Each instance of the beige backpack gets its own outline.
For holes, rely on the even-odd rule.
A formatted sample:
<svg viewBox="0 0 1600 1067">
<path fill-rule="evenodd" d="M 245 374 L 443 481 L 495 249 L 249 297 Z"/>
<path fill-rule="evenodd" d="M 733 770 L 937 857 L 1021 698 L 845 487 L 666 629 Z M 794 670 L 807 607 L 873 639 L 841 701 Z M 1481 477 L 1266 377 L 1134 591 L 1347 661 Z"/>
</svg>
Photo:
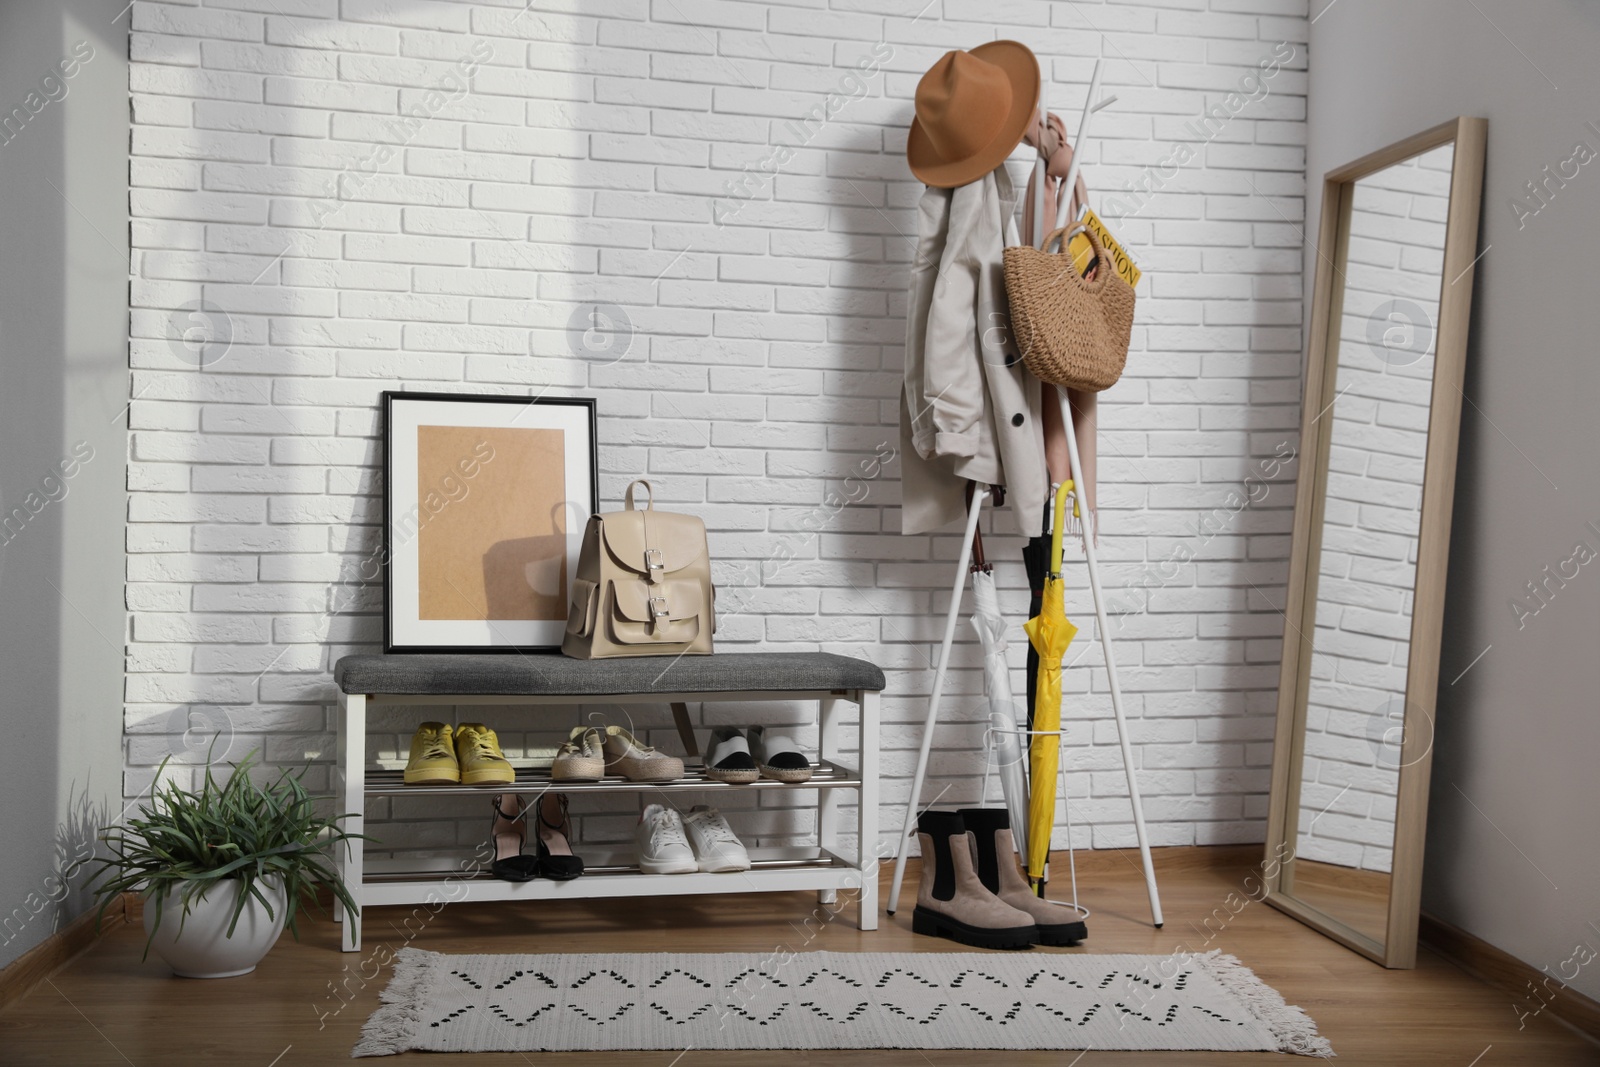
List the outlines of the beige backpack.
<svg viewBox="0 0 1600 1067">
<path fill-rule="evenodd" d="M 642 479 L 628 485 L 623 511 L 593 515 L 588 521 L 582 541 L 562 650 L 568 656 L 584 659 L 652 655 L 707 654 L 713 653 L 714 595 L 704 523 L 698 517 L 654 510 L 652 486 Z M 642 485 L 649 495 L 644 509 L 634 509 L 634 488 Z"/>
</svg>

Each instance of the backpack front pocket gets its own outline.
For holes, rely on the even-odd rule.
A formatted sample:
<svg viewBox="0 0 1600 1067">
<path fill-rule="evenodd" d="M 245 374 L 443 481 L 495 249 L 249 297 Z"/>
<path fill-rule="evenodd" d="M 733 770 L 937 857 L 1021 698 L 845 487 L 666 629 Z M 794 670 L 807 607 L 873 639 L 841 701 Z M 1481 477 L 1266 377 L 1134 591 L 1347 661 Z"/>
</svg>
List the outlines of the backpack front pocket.
<svg viewBox="0 0 1600 1067">
<path fill-rule="evenodd" d="M 654 584 L 643 581 L 615 580 L 609 584 L 609 627 L 612 639 L 617 643 L 634 645 L 689 644 L 699 635 L 699 619 L 703 606 L 702 590 L 698 580 L 671 580 Z"/>
</svg>

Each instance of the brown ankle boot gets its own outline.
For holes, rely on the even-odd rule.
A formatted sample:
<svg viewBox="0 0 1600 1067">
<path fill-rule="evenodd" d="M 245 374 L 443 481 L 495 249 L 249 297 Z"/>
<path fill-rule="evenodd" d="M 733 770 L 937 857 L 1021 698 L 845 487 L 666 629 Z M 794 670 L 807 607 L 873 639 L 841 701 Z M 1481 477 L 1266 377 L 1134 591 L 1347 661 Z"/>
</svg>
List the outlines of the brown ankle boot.
<svg viewBox="0 0 1600 1067">
<path fill-rule="evenodd" d="M 1003 902 L 983 886 L 974 868 L 972 840 L 957 812 L 927 812 L 918 819 L 918 833 L 922 856 L 922 874 L 912 926 L 917 934 L 944 937 L 961 943 L 988 948 L 1027 948 L 1037 940 L 1038 932 L 1030 914 Z"/>
<path fill-rule="evenodd" d="M 1051 946 L 1074 945 L 1086 938 L 1086 926 L 1078 912 L 1068 906 L 1043 899 L 1036 895 L 1023 875 L 1018 864 L 1007 809 L 961 809 L 959 814 L 975 842 L 974 859 L 979 881 L 1003 902 L 1030 915 L 1039 929 L 1039 944 Z"/>
</svg>

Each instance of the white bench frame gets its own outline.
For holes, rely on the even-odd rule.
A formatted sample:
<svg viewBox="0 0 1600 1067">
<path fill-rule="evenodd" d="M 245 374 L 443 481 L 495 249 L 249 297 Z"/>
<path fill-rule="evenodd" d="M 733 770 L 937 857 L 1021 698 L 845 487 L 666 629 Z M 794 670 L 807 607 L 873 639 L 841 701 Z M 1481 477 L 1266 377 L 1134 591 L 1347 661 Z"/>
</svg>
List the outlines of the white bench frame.
<svg viewBox="0 0 1600 1067">
<path fill-rule="evenodd" d="M 761 892 L 817 891 L 822 904 L 835 904 L 839 890 L 857 893 L 858 927 L 866 932 L 877 928 L 878 886 L 878 692 L 871 690 L 806 690 L 575 695 L 487 695 L 339 694 L 336 787 L 345 812 L 354 813 L 343 824 L 351 833 L 363 833 L 368 797 L 399 795 L 393 786 L 369 786 L 366 747 L 368 708 L 383 706 L 559 706 L 717 702 L 818 701 L 820 763 L 832 773 L 794 786 L 768 781 L 745 787 L 696 780 L 656 785 L 609 778 L 596 785 L 561 783 L 557 788 L 577 796 L 587 789 L 611 792 L 716 792 L 762 788 L 813 789 L 817 794 L 817 847 L 750 850 L 754 867 L 747 872 L 652 875 L 629 869 L 631 858 L 580 847 L 593 872 L 571 881 L 504 882 L 445 860 L 427 862 L 421 871 L 414 860 L 366 861 L 364 840 L 351 840 L 338 858 L 339 871 L 358 908 L 353 915 L 337 904 L 334 917 L 342 923 L 344 952 L 361 949 L 362 908 L 386 905 L 427 905 L 434 911 L 448 903 L 468 901 L 581 899 Z M 859 759 L 853 766 L 842 761 L 839 742 L 845 707 L 858 706 Z M 857 794 L 857 851 L 846 855 L 841 842 L 843 795 L 851 790 Z M 494 787 L 418 787 L 403 794 L 491 795 Z M 547 776 L 524 781 L 520 772 L 518 783 L 498 791 L 539 792 L 550 785 Z"/>
</svg>

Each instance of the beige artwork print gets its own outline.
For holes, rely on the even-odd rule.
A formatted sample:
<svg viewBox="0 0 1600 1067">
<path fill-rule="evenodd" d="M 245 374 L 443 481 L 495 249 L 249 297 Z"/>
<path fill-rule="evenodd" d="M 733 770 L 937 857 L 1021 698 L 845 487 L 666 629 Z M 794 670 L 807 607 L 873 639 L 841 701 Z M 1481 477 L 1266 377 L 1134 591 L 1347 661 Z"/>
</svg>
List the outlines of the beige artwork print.
<svg viewBox="0 0 1600 1067">
<path fill-rule="evenodd" d="M 564 433 L 555 429 L 423 426 L 418 428 L 418 502 L 425 519 L 419 532 L 419 617 L 424 620 L 558 620 L 566 618 L 566 542 Z"/>
</svg>

